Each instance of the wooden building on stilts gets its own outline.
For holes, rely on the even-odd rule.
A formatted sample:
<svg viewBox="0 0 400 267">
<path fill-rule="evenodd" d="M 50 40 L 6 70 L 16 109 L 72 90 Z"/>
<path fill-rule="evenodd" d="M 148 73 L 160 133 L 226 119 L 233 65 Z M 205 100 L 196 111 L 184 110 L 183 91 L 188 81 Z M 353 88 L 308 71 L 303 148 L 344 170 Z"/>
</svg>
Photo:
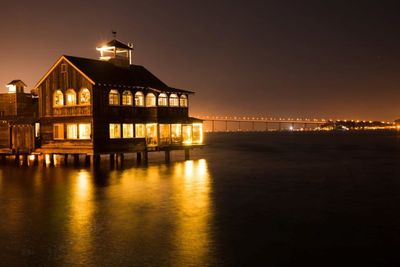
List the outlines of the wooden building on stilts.
<svg viewBox="0 0 400 267">
<path fill-rule="evenodd" d="M 103 46 L 96 48 L 100 53 L 100 60 L 62 55 L 37 84 L 34 90 L 39 96 L 31 103 L 34 110 L 29 117 L 16 115 L 14 119 L 5 123 L 5 114 L 0 113 L 0 144 L 13 153 L 14 142 L 20 142 L 9 137 L 5 138 L 4 132 L 24 124 L 30 132 L 30 141 L 34 146 L 28 151 L 47 156 L 52 161 L 54 155 L 64 155 L 66 160 L 69 154 L 75 159 L 82 155 L 95 164 L 100 161 L 100 155 L 108 154 L 112 162 L 117 159 L 123 160 L 125 153 L 137 153 L 138 160 L 147 161 L 147 152 L 164 151 L 166 161 L 170 161 L 170 150 L 183 150 L 187 158 L 191 149 L 203 145 L 203 129 L 201 120 L 189 116 L 189 98 L 193 92 L 168 86 L 143 66 L 132 64 L 132 56 L 133 46 L 114 39 Z"/>
</svg>

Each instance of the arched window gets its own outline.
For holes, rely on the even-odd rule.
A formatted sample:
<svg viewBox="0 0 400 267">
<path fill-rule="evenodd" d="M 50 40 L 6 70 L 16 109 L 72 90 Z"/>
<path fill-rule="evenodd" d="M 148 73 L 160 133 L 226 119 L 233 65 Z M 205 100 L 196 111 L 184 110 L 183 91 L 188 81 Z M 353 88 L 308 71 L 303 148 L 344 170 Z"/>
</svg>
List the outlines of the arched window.
<svg viewBox="0 0 400 267">
<path fill-rule="evenodd" d="M 131 92 L 127 90 L 125 90 L 122 95 L 122 105 L 131 106 L 133 105 L 133 97 Z"/>
<path fill-rule="evenodd" d="M 90 92 L 87 88 L 83 88 L 83 90 L 82 88 L 79 94 L 79 104 L 84 105 L 90 104 Z"/>
<path fill-rule="evenodd" d="M 179 106 L 179 99 L 177 95 L 175 94 L 171 94 L 169 98 L 169 104 L 170 106 L 175 107 Z"/>
<path fill-rule="evenodd" d="M 144 106 L 144 96 L 142 92 L 139 91 L 135 93 L 135 106 Z"/>
<path fill-rule="evenodd" d="M 76 105 L 76 94 L 75 90 L 71 89 L 68 89 L 66 92 L 66 105 L 69 106 Z"/>
<path fill-rule="evenodd" d="M 146 107 L 152 107 L 156 106 L 156 98 L 154 94 L 152 93 L 148 93 L 146 96 Z"/>
<path fill-rule="evenodd" d="M 53 98 L 53 106 L 57 107 L 65 105 L 64 104 L 64 96 L 61 90 L 56 90 L 58 91 L 55 91 Z"/>
<path fill-rule="evenodd" d="M 165 93 L 161 93 L 160 95 L 159 93 L 158 100 L 158 106 L 167 106 L 168 104 L 168 98 L 166 94 Z"/>
<path fill-rule="evenodd" d="M 114 90 L 110 90 L 109 95 L 109 105 L 119 105 L 120 103 L 120 95 L 118 91 L 113 89 Z"/>
<path fill-rule="evenodd" d="M 180 106 L 183 107 L 187 107 L 188 105 L 187 96 L 185 95 L 181 95 L 180 98 Z"/>
</svg>

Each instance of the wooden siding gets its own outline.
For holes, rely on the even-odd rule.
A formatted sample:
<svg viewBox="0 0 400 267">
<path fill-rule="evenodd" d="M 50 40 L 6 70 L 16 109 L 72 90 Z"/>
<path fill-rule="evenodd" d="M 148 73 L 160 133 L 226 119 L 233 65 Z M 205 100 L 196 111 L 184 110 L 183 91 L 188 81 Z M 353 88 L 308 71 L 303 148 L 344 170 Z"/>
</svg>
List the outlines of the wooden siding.
<svg viewBox="0 0 400 267">
<path fill-rule="evenodd" d="M 0 122 L 0 149 L 9 148 L 10 148 L 10 130 L 8 122 L 4 121 L 2 122 Z"/>
<path fill-rule="evenodd" d="M 0 117 L 3 116 L 13 116 L 17 115 L 16 96 L 16 94 L 14 93 L 9 94 L 7 93 L 3 93 L 5 94 L 0 94 Z"/>
<path fill-rule="evenodd" d="M 15 125 L 11 127 L 12 147 L 13 151 L 17 152 L 18 153 L 29 153 L 33 152 L 35 148 L 34 127 L 33 125 Z"/>
</svg>

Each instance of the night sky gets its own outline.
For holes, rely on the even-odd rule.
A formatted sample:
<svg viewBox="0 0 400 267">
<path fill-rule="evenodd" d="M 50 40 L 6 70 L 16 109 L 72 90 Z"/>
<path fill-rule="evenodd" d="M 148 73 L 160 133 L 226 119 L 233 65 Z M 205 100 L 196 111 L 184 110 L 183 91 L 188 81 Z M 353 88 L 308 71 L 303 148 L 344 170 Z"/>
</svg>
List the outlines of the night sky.
<svg viewBox="0 0 400 267">
<path fill-rule="evenodd" d="M 96 46 L 112 38 L 111 29 L 118 32 L 117 38 L 124 42 L 133 42 L 135 46 L 134 63 L 143 65 L 170 86 L 196 91 L 196 95 L 191 98 L 191 115 L 230 115 L 281 116 L 327 118 L 389 120 L 400 118 L 400 18 L 396 2 L 374 1 L 325 1 L 105 1 L 71 1 L 9 1 L 0 3 L 0 27 L 2 38 L 0 44 L 0 84 L 4 85 L 12 79 L 22 79 L 32 88 L 58 58 L 63 54 L 93 58 L 97 58 Z"/>
</svg>

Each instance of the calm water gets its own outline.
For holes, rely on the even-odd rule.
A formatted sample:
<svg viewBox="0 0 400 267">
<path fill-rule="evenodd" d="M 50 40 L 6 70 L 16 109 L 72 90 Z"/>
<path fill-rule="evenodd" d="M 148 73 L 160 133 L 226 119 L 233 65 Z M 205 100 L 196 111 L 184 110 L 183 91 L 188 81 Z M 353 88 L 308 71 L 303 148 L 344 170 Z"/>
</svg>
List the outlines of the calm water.
<svg viewBox="0 0 400 267">
<path fill-rule="evenodd" d="M 162 164 L 162 157 L 155 157 L 148 167 L 127 166 L 122 170 L 110 170 L 105 162 L 100 170 L 69 167 L 41 168 L 20 168 L 9 166 L 0 168 L 0 266 L 296 266 L 300 264 L 312 266 L 398 266 L 400 241 L 400 135 L 391 133 L 242 133 L 238 134 L 215 134 L 206 136 L 210 146 L 192 153 L 193 161 L 182 161 L 182 152 L 171 155 L 175 161 L 169 165 Z"/>
</svg>

